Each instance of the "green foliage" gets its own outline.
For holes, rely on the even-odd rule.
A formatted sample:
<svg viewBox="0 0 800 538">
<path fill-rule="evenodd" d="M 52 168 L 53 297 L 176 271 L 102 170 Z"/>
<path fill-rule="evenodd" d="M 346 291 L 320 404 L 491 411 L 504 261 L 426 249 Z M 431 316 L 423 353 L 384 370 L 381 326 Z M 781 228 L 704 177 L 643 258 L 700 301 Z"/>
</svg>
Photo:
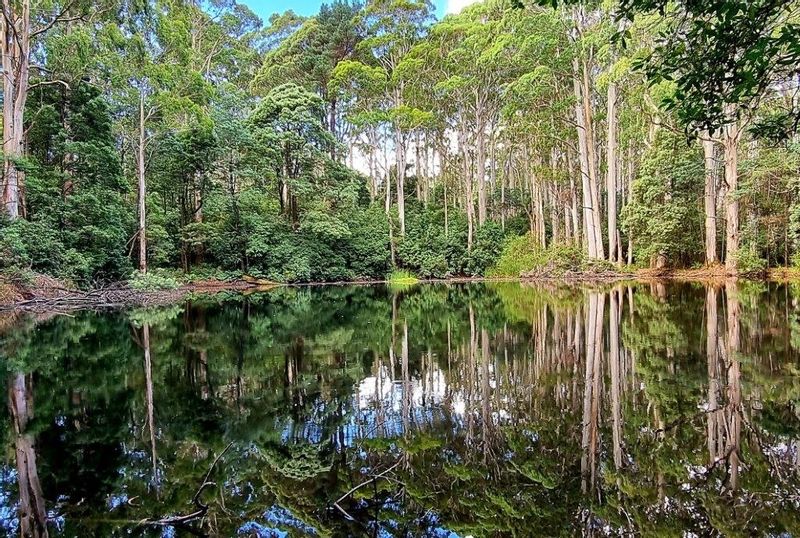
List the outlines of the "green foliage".
<svg viewBox="0 0 800 538">
<path fill-rule="evenodd" d="M 508 239 L 505 243 L 501 254 L 496 264 L 488 270 L 487 277 L 518 277 L 524 273 L 546 271 L 549 275 L 556 276 L 563 274 L 569 271 L 577 272 L 587 269 L 589 261 L 582 249 L 576 246 L 568 245 L 553 245 L 547 248 L 542 248 L 537 238 L 530 234 Z"/>
<path fill-rule="evenodd" d="M 42 114 L 32 126 L 28 139 L 31 163 L 26 178 L 30 221 L 0 224 L 5 230 L 0 241 L 8 255 L 4 263 L 24 266 L 87 286 L 97 280 L 111 280 L 123 278 L 132 268 L 126 250 L 126 243 L 132 234 L 133 214 L 125 199 L 128 192 L 119 162 L 112 127 L 111 111 L 96 87 L 80 84 L 70 91 L 63 91 L 47 85 L 39 89 L 33 114 Z"/>
<path fill-rule="evenodd" d="M 488 222 L 482 227 L 477 228 L 472 249 L 466 249 L 467 237 L 466 220 L 463 213 L 450 209 L 448 228 L 445 233 L 443 208 L 435 206 L 424 207 L 415 204 L 406 209 L 406 235 L 396 239 L 396 258 L 398 267 L 406 268 L 423 278 L 445 278 L 453 276 L 482 276 L 495 261 L 500 254 L 504 237 L 504 233 L 498 223 Z"/>
<path fill-rule="evenodd" d="M 137 271 L 130 276 L 128 283 L 131 288 L 141 291 L 149 291 L 170 290 L 178 288 L 180 284 L 173 274 L 167 271 L 161 270 L 152 270 L 145 273 Z"/>
<path fill-rule="evenodd" d="M 767 267 L 767 261 L 759 257 L 752 249 L 745 246 L 738 251 L 736 261 L 737 259 L 737 267 L 739 272 L 744 275 L 751 275 L 756 276 L 764 274 Z"/>
<path fill-rule="evenodd" d="M 658 133 L 652 147 L 645 155 L 639 175 L 632 187 L 632 201 L 622 212 L 623 227 L 633 238 L 637 259 L 648 260 L 664 255 L 672 264 L 694 259 L 702 245 L 703 214 L 701 205 L 704 175 L 702 158 L 696 145 L 687 146 L 685 138 L 662 128 Z"/>
<path fill-rule="evenodd" d="M 405 285 L 406 284 L 414 284 L 420 281 L 419 280 L 418 277 L 413 273 L 407 270 L 395 269 L 387 276 L 387 281 L 391 284 Z"/>
</svg>

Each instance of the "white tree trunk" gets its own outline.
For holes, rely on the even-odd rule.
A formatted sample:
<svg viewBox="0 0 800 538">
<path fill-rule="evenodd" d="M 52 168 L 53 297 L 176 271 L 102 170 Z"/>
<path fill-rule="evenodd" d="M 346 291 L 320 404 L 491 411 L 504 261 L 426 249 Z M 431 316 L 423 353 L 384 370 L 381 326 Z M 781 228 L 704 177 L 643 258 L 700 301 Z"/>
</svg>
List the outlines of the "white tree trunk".
<svg viewBox="0 0 800 538">
<path fill-rule="evenodd" d="M 585 102 L 583 95 L 586 89 L 581 87 L 582 85 L 580 78 L 578 61 L 576 57 L 573 61 L 574 76 L 573 83 L 576 100 L 575 109 L 582 190 L 583 212 L 583 225 L 587 248 L 587 253 L 590 258 L 603 258 L 603 253 L 597 249 L 597 239 L 599 232 L 596 228 L 596 220 L 595 216 L 596 208 L 594 201 L 592 181 L 594 177 L 587 136 L 588 132 L 584 107 Z"/>
<path fill-rule="evenodd" d="M 138 206 L 138 214 L 139 224 L 138 228 L 139 242 L 139 269 L 142 273 L 147 271 L 147 252 L 146 229 L 146 193 L 145 170 L 145 152 L 146 138 L 145 123 L 144 100 L 144 93 L 140 93 L 139 114 L 139 136 L 137 160 Z"/>
<path fill-rule="evenodd" d="M 396 131 L 395 144 L 396 185 L 396 191 L 399 223 L 401 236 L 405 234 L 405 196 L 404 189 L 405 185 L 406 153 L 405 143 L 403 137 L 402 131 L 398 128 Z"/>
<path fill-rule="evenodd" d="M 615 257 L 617 253 L 617 141 L 617 90 L 616 83 L 610 81 L 607 92 L 607 125 L 608 129 L 607 140 L 607 190 L 608 202 L 607 206 L 609 247 L 609 261 L 613 262 L 617 261 Z"/>
<path fill-rule="evenodd" d="M 3 0 L 0 18 L 0 55 L 2 59 L 3 85 L 3 131 L 2 150 L 3 154 L 2 185 L 2 197 L 4 209 L 8 217 L 13 220 L 20 216 L 22 203 L 22 191 L 24 183 L 24 172 L 18 169 L 16 161 L 24 156 L 24 132 L 23 115 L 29 87 L 30 35 L 30 0 L 21 0 L 18 13 L 13 12 L 11 4 Z"/>
<path fill-rule="evenodd" d="M 705 177 L 704 200 L 705 222 L 705 257 L 706 265 L 712 265 L 718 262 L 716 246 L 716 194 L 715 173 L 714 150 L 714 143 L 710 138 L 710 133 L 703 133 L 702 144 L 704 159 Z"/>
</svg>

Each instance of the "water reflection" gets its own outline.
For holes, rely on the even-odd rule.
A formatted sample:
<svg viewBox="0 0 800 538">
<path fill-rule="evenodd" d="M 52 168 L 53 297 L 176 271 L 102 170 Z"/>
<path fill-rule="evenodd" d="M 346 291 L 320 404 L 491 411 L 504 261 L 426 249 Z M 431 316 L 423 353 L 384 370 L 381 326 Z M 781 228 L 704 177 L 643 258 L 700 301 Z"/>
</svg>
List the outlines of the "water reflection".
<svg viewBox="0 0 800 538">
<path fill-rule="evenodd" d="M 34 400 L 31 376 L 19 372 L 10 377 L 8 385 L 8 404 L 11 417 L 18 486 L 18 521 L 20 534 L 25 537 L 48 537 L 45 502 L 39 478 L 35 445 L 35 438 L 28 425 L 34 419 Z"/>
<path fill-rule="evenodd" d="M 290 289 L 214 302 L 197 301 L 167 309 L 28 321 L 4 333 L 0 342 L 9 385 L 9 404 L 3 424 L 8 450 L 0 484 L 0 516 L 5 532 L 27 536 L 67 535 L 161 534 L 172 529 L 203 535 L 250 535 L 493 536 L 573 533 L 603 535 L 651 533 L 708 535 L 800 533 L 800 367 L 796 289 L 784 286 L 729 283 L 723 286 L 643 284 L 596 288 L 546 287 L 506 283 L 481 285 L 429 285 L 398 292 L 379 287 Z"/>
</svg>

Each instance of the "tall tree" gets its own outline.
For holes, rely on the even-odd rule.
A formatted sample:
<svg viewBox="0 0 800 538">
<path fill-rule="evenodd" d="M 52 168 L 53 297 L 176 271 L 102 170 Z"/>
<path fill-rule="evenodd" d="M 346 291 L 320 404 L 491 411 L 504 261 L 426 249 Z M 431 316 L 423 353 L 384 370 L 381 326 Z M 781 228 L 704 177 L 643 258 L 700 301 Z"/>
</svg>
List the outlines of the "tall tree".
<svg viewBox="0 0 800 538">
<path fill-rule="evenodd" d="M 2 143 L 3 161 L 2 178 L 4 211 L 12 221 L 24 213 L 24 171 L 21 166 L 25 158 L 24 137 L 24 113 L 30 87 L 31 70 L 41 66 L 33 66 L 31 56 L 40 40 L 56 26 L 66 22 L 75 23 L 89 20 L 108 9 L 88 0 L 40 1 L 22 0 L 4 0 L 0 6 L 2 13 L 0 20 L 0 58 L 2 62 L 3 84 L 3 139 Z M 53 79 L 37 83 L 43 84 L 54 83 Z"/>
<path fill-rule="evenodd" d="M 409 128 L 418 123 L 417 117 L 418 113 L 405 103 L 405 88 L 407 81 L 402 71 L 398 70 L 403 60 L 413 47 L 425 34 L 432 15 L 433 7 L 429 0 L 414 0 L 406 2 L 394 2 L 390 0 L 371 0 L 367 4 L 363 14 L 367 35 L 361 46 L 385 72 L 389 83 L 386 88 L 386 96 L 391 108 L 389 112 L 394 137 L 393 141 L 397 204 L 400 233 L 404 236 L 406 227 L 405 208 L 405 182 L 408 157 Z"/>
</svg>

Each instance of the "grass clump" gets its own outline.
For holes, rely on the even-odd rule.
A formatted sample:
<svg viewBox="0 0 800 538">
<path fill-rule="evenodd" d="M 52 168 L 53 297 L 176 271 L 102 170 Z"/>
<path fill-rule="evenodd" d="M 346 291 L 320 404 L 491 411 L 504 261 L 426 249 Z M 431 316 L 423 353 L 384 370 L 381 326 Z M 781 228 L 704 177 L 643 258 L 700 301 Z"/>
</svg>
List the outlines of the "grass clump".
<svg viewBox="0 0 800 538">
<path fill-rule="evenodd" d="M 387 277 L 387 282 L 394 284 L 414 284 L 420 281 L 417 276 L 411 272 L 406 270 L 400 269 L 394 269 Z"/>
<path fill-rule="evenodd" d="M 409 271 L 400 269 L 394 269 L 387 277 L 387 282 L 390 288 L 397 290 L 405 289 L 416 285 L 419 281 L 416 275 Z"/>
</svg>

